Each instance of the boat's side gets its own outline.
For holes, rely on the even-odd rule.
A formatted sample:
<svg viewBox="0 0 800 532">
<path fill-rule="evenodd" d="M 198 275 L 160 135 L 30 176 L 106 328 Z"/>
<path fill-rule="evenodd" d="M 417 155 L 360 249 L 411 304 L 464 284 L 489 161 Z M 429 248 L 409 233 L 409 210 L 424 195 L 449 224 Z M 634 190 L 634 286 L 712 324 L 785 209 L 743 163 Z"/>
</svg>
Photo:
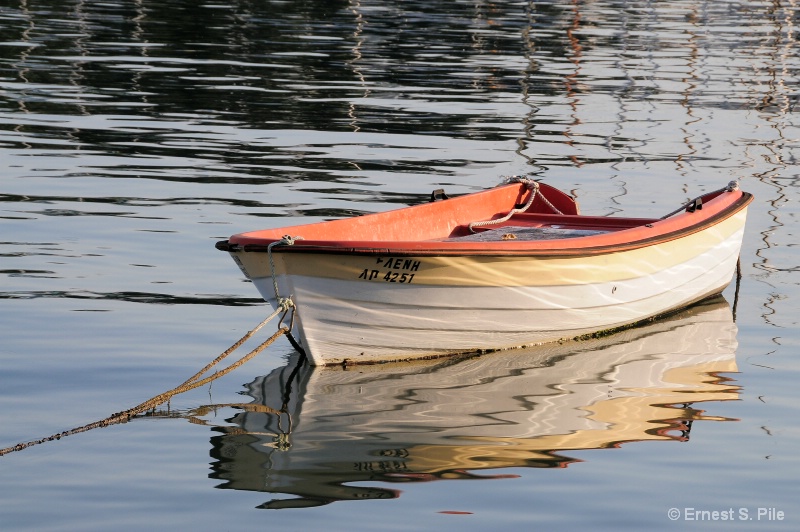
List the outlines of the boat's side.
<svg viewBox="0 0 800 532">
<path fill-rule="evenodd" d="M 446 253 L 417 255 L 384 253 L 273 253 L 280 295 L 291 296 L 297 306 L 297 330 L 313 364 L 364 363 L 444 355 L 458 352 L 504 348 L 554 341 L 632 324 L 685 306 L 722 291 L 731 280 L 740 250 L 746 215 L 745 207 L 702 228 L 648 245 L 631 246 L 630 250 L 610 245 L 606 251 L 587 246 L 582 254 L 574 248 L 563 253 L 497 254 Z M 275 300 L 271 273 L 265 253 L 239 253 L 238 258 L 265 299 Z"/>
</svg>

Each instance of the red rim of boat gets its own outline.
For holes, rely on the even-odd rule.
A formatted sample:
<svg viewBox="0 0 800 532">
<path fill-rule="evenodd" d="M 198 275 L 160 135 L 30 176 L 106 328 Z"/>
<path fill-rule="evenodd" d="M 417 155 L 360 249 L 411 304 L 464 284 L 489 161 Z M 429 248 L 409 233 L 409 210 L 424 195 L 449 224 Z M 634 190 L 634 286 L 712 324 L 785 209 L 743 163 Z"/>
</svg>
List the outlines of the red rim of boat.
<svg viewBox="0 0 800 532">
<path fill-rule="evenodd" d="M 441 256 L 468 255 L 497 256 L 519 255 L 547 257 L 590 255 L 628 251 L 678 239 L 705 230 L 735 215 L 747 207 L 754 200 L 751 193 L 741 192 L 735 201 L 714 208 L 714 203 L 708 203 L 723 194 L 712 193 L 701 197 L 706 203 L 705 210 L 698 210 L 662 220 L 643 220 L 642 225 L 632 227 L 633 233 L 623 229 L 604 236 L 604 240 L 612 239 L 616 241 L 606 244 L 596 244 L 597 237 L 589 236 L 578 239 L 571 239 L 566 247 L 553 247 L 551 242 L 460 242 L 456 239 L 448 241 L 431 241 L 381 240 L 377 241 L 319 240 L 298 240 L 295 245 L 274 247 L 272 253 L 307 253 L 353 255 Z M 216 247 L 222 251 L 267 252 L 269 244 L 281 239 L 254 236 L 261 231 L 233 235 L 229 240 L 218 242 Z M 580 215 L 554 215 L 547 215 L 559 220 L 569 219 L 584 220 L 589 219 L 613 221 L 631 219 L 606 217 L 588 217 Z M 639 236 L 645 231 L 655 231 L 654 236 Z M 686 219 L 684 215 L 693 217 L 691 223 Z M 379 216 L 384 213 L 378 213 L 370 216 Z M 293 227 L 286 227 L 287 232 Z"/>
</svg>

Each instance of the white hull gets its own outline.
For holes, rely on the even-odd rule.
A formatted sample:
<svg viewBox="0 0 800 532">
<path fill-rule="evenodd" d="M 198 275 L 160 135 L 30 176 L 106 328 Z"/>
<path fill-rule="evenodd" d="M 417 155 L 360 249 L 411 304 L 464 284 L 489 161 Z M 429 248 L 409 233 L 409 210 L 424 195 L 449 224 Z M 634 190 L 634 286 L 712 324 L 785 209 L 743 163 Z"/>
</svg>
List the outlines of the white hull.
<svg viewBox="0 0 800 532">
<path fill-rule="evenodd" d="M 511 348 L 569 339 L 591 333 L 626 326 L 672 311 L 721 292 L 730 283 L 738 258 L 743 231 L 739 229 L 723 241 L 690 259 L 665 269 L 625 279 L 595 283 L 538 286 L 477 286 L 394 284 L 361 282 L 354 280 L 296 275 L 277 277 L 280 293 L 290 295 L 297 306 L 296 332 L 314 364 L 366 363 L 438 356 L 462 352 Z M 271 276 L 252 280 L 264 298 L 275 305 L 274 290 Z M 626 269 L 635 273 L 637 266 L 627 262 Z M 653 264 L 643 264 L 640 271 L 650 271 Z"/>
</svg>

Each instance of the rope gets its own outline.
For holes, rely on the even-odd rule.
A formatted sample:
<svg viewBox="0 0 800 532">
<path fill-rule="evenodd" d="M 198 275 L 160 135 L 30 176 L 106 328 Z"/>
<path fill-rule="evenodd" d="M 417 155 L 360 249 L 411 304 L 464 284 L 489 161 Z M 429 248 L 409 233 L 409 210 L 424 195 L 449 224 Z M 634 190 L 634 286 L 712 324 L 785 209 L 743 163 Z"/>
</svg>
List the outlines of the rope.
<svg viewBox="0 0 800 532">
<path fill-rule="evenodd" d="M 59 440 L 64 437 L 111 425 L 128 422 L 133 417 L 166 402 L 174 396 L 191 390 L 204 385 L 231 372 L 257 355 L 281 336 L 289 332 L 289 327 L 281 326 L 273 335 L 257 347 L 237 361 L 227 367 L 201 379 L 200 377 L 229 355 L 251 337 L 267 323 L 277 316 L 280 312 L 289 310 L 279 306 L 275 311 L 214 360 L 180 385 L 170 390 L 151 398 L 135 407 L 113 414 L 101 420 L 40 439 L 21 443 L 0 450 L 0 456 L 25 449 L 32 446 L 50 441 Z"/>
<path fill-rule="evenodd" d="M 275 267 L 272 254 L 272 248 L 279 245 L 294 245 L 296 240 L 302 240 L 302 237 L 292 237 L 288 235 L 284 235 L 280 240 L 270 243 L 267 247 L 267 251 L 271 272 L 273 286 L 276 298 L 276 302 L 277 308 L 283 308 L 287 310 L 295 305 L 290 298 L 282 298 L 279 294 L 278 284 L 275 272 Z"/>
<path fill-rule="evenodd" d="M 540 191 L 539 183 L 531 179 L 517 176 L 513 176 L 506 179 L 506 183 L 518 182 L 526 185 L 527 189 L 531 190 L 529 198 L 525 205 L 521 208 L 515 208 L 510 211 L 502 218 L 484 221 L 474 222 L 470 223 L 468 227 L 471 233 L 475 233 L 475 227 L 481 227 L 503 223 L 510 219 L 513 215 L 527 211 L 532 205 L 536 197 L 540 197 L 545 204 L 557 214 L 563 214 L 560 210 L 555 207 Z"/>
<path fill-rule="evenodd" d="M 284 235 L 281 240 L 270 243 L 267 247 L 267 253 L 269 261 L 273 287 L 276 299 L 276 304 L 278 309 L 282 309 L 286 312 L 295 307 L 292 297 L 284 298 L 280 296 L 272 253 L 272 248 L 279 245 L 294 245 L 297 240 L 303 240 L 303 237 L 299 236 L 293 237 L 289 235 Z M 294 318 L 294 313 L 293 311 L 291 323 L 286 333 L 289 341 L 293 348 L 306 357 L 307 355 L 305 350 L 295 338 L 292 333 Z M 281 318 L 281 324 L 284 318 Z"/>
</svg>

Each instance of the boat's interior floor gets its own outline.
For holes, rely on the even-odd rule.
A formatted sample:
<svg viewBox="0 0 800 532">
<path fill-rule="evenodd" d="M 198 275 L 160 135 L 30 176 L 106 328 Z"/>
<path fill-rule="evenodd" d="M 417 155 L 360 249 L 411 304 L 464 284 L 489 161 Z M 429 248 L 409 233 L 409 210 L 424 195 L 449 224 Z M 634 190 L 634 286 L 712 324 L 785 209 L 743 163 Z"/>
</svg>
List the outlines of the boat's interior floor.
<svg viewBox="0 0 800 532">
<path fill-rule="evenodd" d="M 511 226 L 501 226 L 503 227 L 481 230 L 473 234 L 454 238 L 460 241 L 466 241 L 485 242 L 509 240 L 522 240 L 527 241 L 548 240 L 581 237 L 605 233 L 609 231 L 599 230 L 573 229 L 554 227 L 533 227 Z"/>
<path fill-rule="evenodd" d="M 527 241 L 548 240 L 583 237 L 627 229 L 654 223 L 657 219 L 600 217 L 575 215 L 530 214 L 525 213 L 515 215 L 509 220 L 497 225 L 474 226 L 474 233 L 470 232 L 466 226 L 461 226 L 454 231 L 447 240 L 487 242 L 509 240 L 520 240 Z"/>
</svg>

